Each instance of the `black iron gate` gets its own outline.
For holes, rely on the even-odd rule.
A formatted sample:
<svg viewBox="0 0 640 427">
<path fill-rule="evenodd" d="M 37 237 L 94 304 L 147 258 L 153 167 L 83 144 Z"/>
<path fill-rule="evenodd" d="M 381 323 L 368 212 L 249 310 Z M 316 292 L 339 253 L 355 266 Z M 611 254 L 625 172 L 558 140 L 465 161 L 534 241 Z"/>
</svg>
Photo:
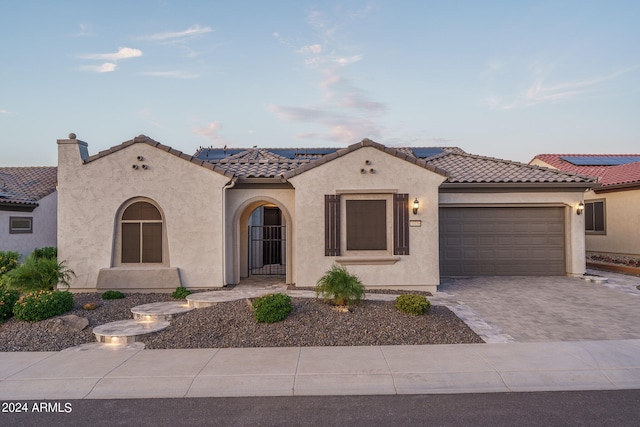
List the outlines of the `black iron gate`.
<svg viewBox="0 0 640 427">
<path fill-rule="evenodd" d="M 279 225 L 265 225 L 263 226 L 249 226 L 249 275 L 286 275 L 286 237 L 285 226 Z"/>
</svg>

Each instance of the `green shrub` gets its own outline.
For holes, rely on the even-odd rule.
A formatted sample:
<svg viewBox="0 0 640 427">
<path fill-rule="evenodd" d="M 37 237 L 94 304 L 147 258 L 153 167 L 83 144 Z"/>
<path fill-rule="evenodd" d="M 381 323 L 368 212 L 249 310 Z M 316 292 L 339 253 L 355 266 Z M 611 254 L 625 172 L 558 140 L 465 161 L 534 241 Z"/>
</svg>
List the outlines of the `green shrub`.
<svg viewBox="0 0 640 427">
<path fill-rule="evenodd" d="M 172 293 L 172 297 L 175 299 L 184 299 L 193 292 L 191 292 L 191 291 L 182 286 L 180 286 L 176 288 L 176 290 Z"/>
<path fill-rule="evenodd" d="M 38 258 L 30 255 L 23 263 L 15 269 L 5 274 L 3 278 L 3 282 L 7 287 L 19 290 L 23 293 L 40 290 L 53 290 L 59 283 L 68 288 L 70 279 L 76 275 L 72 270 L 67 268 L 64 261 L 58 262 L 56 258 Z"/>
<path fill-rule="evenodd" d="M 336 305 L 350 305 L 354 303 L 359 303 L 365 294 L 365 287 L 357 276 L 349 273 L 345 267 L 334 264 L 331 269 L 327 271 L 317 283 L 315 289 L 316 297 L 321 297 L 326 301 L 331 301 Z"/>
<path fill-rule="evenodd" d="M 53 258 L 57 259 L 57 247 L 44 247 L 42 248 L 37 248 L 29 255 L 35 258 Z"/>
<path fill-rule="evenodd" d="M 426 298 L 425 296 L 413 294 L 405 294 L 397 297 L 395 301 L 395 307 L 400 311 L 408 314 L 417 315 L 421 315 L 425 313 L 429 312 L 431 304 Z"/>
<path fill-rule="evenodd" d="M 269 294 L 255 299 L 252 304 L 255 318 L 258 322 L 271 323 L 277 322 L 285 319 L 291 311 L 291 298 L 287 295 L 278 293 L 276 294 Z"/>
<path fill-rule="evenodd" d="M 103 293 L 102 294 L 101 296 L 103 300 L 112 300 L 125 298 L 125 296 L 122 292 L 113 290 L 108 290 Z"/>
<path fill-rule="evenodd" d="M 11 289 L 7 289 L 3 287 L 0 287 L 0 323 L 13 315 L 13 308 L 15 304 L 18 300 L 20 295 L 18 291 Z"/>
<path fill-rule="evenodd" d="M 20 256 L 18 252 L 10 251 L 0 251 L 0 276 L 18 267 L 18 262 Z"/>
<path fill-rule="evenodd" d="M 13 312 L 16 318 L 23 321 L 38 321 L 62 314 L 71 310 L 74 304 L 73 295 L 67 291 L 53 291 L 41 290 L 39 291 L 31 292 L 26 295 L 21 297 L 14 305 Z"/>
</svg>

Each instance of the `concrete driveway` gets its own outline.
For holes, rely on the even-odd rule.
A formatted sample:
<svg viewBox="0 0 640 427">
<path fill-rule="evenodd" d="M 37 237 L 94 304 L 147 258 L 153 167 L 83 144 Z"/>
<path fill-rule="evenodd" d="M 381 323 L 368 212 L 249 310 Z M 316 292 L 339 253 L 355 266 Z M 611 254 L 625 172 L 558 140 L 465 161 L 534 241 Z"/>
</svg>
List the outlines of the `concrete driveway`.
<svg viewBox="0 0 640 427">
<path fill-rule="evenodd" d="M 590 270 L 589 273 L 609 278 L 607 283 L 595 283 L 572 277 L 491 277 L 443 278 L 437 294 L 431 299 L 432 303 L 446 305 L 452 310 L 487 342 L 523 342 L 640 339 L 640 291 L 636 289 L 640 282 L 640 277 Z"/>
</svg>

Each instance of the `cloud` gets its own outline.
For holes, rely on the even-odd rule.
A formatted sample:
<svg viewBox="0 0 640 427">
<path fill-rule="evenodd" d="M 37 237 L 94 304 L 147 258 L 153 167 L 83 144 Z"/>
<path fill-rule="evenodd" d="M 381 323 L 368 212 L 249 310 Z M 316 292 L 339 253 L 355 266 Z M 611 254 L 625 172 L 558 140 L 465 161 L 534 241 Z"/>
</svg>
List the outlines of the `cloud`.
<svg viewBox="0 0 640 427">
<path fill-rule="evenodd" d="M 138 49 L 126 47 L 121 47 L 118 51 L 114 53 L 96 54 L 83 55 L 83 59 L 89 59 L 109 61 L 115 61 L 137 57 L 142 56 L 142 51 Z"/>
<path fill-rule="evenodd" d="M 14 113 L 8 110 L 2 109 L 0 109 L 0 114 L 9 115 L 9 114 L 13 114 Z"/>
<path fill-rule="evenodd" d="M 310 45 L 304 46 L 298 50 L 298 53 L 309 54 L 320 54 L 322 51 L 322 46 L 319 44 L 312 44 L 314 45 Z"/>
<path fill-rule="evenodd" d="M 483 103 L 492 109 L 504 110 L 529 107 L 541 104 L 558 102 L 575 98 L 583 94 L 594 87 L 602 83 L 620 76 L 638 68 L 638 65 L 613 72 L 607 75 L 586 79 L 571 81 L 553 85 L 545 84 L 545 77 L 537 77 L 529 87 L 513 99 L 506 99 L 493 95 L 489 96 Z M 543 73 L 538 67 L 537 73 Z"/>
<path fill-rule="evenodd" d="M 212 121 L 204 127 L 193 127 L 193 133 L 197 135 L 201 136 L 209 140 L 214 145 L 218 146 L 231 145 L 231 143 L 220 135 L 219 134 L 220 130 L 222 129 L 222 125 L 216 121 Z"/>
<path fill-rule="evenodd" d="M 143 72 L 142 74 L 147 76 L 158 77 L 172 78 L 179 79 L 192 79 L 199 78 L 201 75 L 186 72 L 184 71 L 151 71 L 147 72 Z"/>
<path fill-rule="evenodd" d="M 337 64 L 341 66 L 345 66 L 358 62 L 363 59 L 363 55 L 361 54 L 357 54 L 359 55 L 355 55 L 348 57 L 343 57 L 337 58 L 333 61 L 337 63 Z"/>
<path fill-rule="evenodd" d="M 104 63 L 101 65 L 89 65 L 80 67 L 81 69 L 85 71 L 89 71 L 99 73 L 103 73 L 112 72 L 116 70 L 118 64 L 106 62 L 108 63 Z"/>
<path fill-rule="evenodd" d="M 183 31 L 158 33 L 146 36 L 139 37 L 140 40 L 157 41 L 177 41 L 202 35 L 213 31 L 212 27 L 206 26 L 207 27 L 202 27 L 196 24 Z"/>
</svg>

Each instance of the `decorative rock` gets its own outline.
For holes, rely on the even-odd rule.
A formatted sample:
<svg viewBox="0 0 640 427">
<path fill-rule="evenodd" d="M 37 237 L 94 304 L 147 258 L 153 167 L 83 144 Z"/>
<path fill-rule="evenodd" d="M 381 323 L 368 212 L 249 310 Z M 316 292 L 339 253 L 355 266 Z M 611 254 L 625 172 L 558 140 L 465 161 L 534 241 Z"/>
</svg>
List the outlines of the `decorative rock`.
<svg viewBox="0 0 640 427">
<path fill-rule="evenodd" d="M 47 322 L 46 326 L 48 330 L 55 333 L 66 332 L 80 331 L 87 327 L 89 323 L 88 318 L 81 317 L 74 315 L 66 315 L 51 319 Z"/>
<path fill-rule="evenodd" d="M 68 136 L 69 139 L 74 140 L 76 139 L 76 134 L 74 133 L 70 133 Z"/>
</svg>

